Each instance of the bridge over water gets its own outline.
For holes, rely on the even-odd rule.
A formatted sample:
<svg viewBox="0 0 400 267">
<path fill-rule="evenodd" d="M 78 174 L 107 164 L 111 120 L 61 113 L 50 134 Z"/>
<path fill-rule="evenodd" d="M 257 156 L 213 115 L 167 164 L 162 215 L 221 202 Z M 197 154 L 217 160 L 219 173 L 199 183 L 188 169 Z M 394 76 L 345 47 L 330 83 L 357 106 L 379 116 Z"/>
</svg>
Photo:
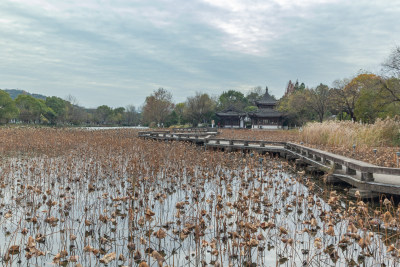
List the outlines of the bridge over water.
<svg viewBox="0 0 400 267">
<path fill-rule="evenodd" d="M 184 129 L 175 129 L 171 131 L 149 131 L 139 132 L 139 137 L 157 140 L 183 141 L 203 145 L 205 149 L 219 149 L 225 151 L 241 151 L 245 152 L 252 151 L 262 154 L 267 153 L 277 154 L 289 160 L 296 160 L 296 164 L 310 166 L 309 169 L 315 169 L 328 174 L 326 181 L 331 183 L 340 182 L 345 182 L 355 187 L 349 191 L 353 196 L 357 190 L 362 197 L 366 198 L 375 196 L 379 193 L 385 193 L 389 194 L 400 195 L 400 168 L 394 168 L 382 167 L 361 161 L 313 148 L 307 147 L 301 144 L 286 142 L 278 142 L 258 140 L 228 139 L 217 138 L 218 133 L 215 128 L 186 128 Z"/>
</svg>

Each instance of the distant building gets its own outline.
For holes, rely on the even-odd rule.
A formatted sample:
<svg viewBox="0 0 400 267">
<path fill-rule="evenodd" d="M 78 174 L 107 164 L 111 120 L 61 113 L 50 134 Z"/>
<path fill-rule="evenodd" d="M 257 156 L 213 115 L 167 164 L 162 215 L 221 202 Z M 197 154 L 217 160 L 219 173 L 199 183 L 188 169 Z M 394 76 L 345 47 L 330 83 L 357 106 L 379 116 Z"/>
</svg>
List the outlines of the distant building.
<svg viewBox="0 0 400 267">
<path fill-rule="evenodd" d="M 258 108 L 258 111 L 248 113 L 248 116 L 251 120 L 251 124 L 253 129 L 278 129 L 282 128 L 283 117 L 283 113 L 276 110 L 276 106 L 277 102 L 268 92 L 268 87 L 266 87 L 265 93 L 261 100 L 255 102 Z"/>
<path fill-rule="evenodd" d="M 219 126 L 225 128 L 245 128 L 245 124 L 244 121 L 247 113 L 236 110 L 234 107 L 229 107 L 221 112 L 217 112 L 216 114 L 220 121 Z"/>
</svg>

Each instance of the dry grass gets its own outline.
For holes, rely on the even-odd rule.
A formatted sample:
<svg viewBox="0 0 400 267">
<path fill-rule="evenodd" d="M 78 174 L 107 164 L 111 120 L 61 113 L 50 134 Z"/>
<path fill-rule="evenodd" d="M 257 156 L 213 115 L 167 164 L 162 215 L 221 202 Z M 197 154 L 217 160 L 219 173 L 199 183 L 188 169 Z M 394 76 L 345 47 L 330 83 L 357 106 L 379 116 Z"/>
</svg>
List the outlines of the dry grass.
<svg viewBox="0 0 400 267">
<path fill-rule="evenodd" d="M 400 143 L 400 122 L 397 118 L 393 119 L 378 120 L 375 124 L 365 124 L 355 123 L 348 121 L 331 121 L 320 123 L 311 123 L 306 125 L 300 132 L 300 141 L 304 141 L 305 145 L 325 150 L 348 157 L 353 158 L 377 165 L 387 167 L 397 167 L 397 159 L 396 152 L 400 151 L 399 145 Z"/>
<path fill-rule="evenodd" d="M 397 167 L 397 159 L 396 152 L 400 152 L 400 122 L 398 118 L 393 119 L 379 120 L 374 124 L 365 124 L 355 123 L 348 121 L 329 121 L 321 123 L 309 123 L 301 130 L 258 130 L 236 129 L 221 129 L 218 138 L 258 140 L 291 142 L 298 143 L 302 142 L 307 146 L 320 149 L 380 166 L 389 167 Z M 373 150 L 376 149 L 376 154 Z"/>
<path fill-rule="evenodd" d="M 300 137 L 304 142 L 316 145 L 330 146 L 335 147 L 346 147 L 350 148 L 354 145 L 365 148 L 376 147 L 382 147 L 395 146 L 399 145 L 400 129 L 400 121 L 393 119 L 387 119 L 383 120 L 379 120 L 374 124 L 365 124 L 355 123 L 348 121 L 329 121 L 321 123 L 308 123 L 300 132 Z"/>
<path fill-rule="evenodd" d="M 264 130 L 242 129 L 219 129 L 220 134 L 216 137 L 226 139 L 238 139 L 259 140 L 272 141 L 293 142 L 298 142 L 300 137 L 298 130 Z"/>
</svg>

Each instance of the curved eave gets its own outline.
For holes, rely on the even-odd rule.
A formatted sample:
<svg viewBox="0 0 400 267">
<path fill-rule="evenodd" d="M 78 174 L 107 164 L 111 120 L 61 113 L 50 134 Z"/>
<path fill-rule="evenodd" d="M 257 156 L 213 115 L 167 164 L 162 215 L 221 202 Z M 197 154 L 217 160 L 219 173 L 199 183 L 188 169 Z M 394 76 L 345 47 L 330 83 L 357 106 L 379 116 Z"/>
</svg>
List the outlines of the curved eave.
<svg viewBox="0 0 400 267">
<path fill-rule="evenodd" d="M 252 112 L 254 113 L 249 113 L 249 117 L 252 118 L 250 117 L 265 118 L 267 117 L 272 118 L 276 118 L 283 117 L 284 115 L 283 113 L 279 112 L 266 112 L 268 113 L 260 112 Z"/>
<path fill-rule="evenodd" d="M 252 118 L 278 118 L 283 117 L 283 114 L 273 114 L 269 115 L 255 114 L 249 114 L 249 117 Z"/>
<path fill-rule="evenodd" d="M 269 106 L 273 105 L 276 105 L 277 103 L 277 101 L 273 100 L 275 101 L 263 101 L 262 100 L 254 102 L 257 104 L 255 105 L 271 105 Z"/>
<path fill-rule="evenodd" d="M 217 113 L 215 114 L 219 117 L 243 117 L 247 115 L 244 113 Z"/>
</svg>

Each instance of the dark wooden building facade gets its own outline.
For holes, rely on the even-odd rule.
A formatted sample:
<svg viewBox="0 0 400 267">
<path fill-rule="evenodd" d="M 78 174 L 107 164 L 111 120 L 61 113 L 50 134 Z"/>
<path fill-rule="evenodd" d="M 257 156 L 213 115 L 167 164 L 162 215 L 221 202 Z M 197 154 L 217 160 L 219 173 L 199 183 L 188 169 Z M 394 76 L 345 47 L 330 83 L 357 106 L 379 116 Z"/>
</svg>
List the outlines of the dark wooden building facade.
<svg viewBox="0 0 400 267">
<path fill-rule="evenodd" d="M 247 113 L 239 111 L 232 107 L 230 107 L 225 110 L 216 113 L 216 114 L 220 121 L 218 126 L 225 128 L 244 128 L 245 126 L 244 121 Z"/>
<path fill-rule="evenodd" d="M 251 121 L 252 128 L 257 129 L 278 129 L 282 128 L 283 117 L 283 113 L 276 110 L 277 101 L 268 93 L 268 87 L 266 87 L 265 93 L 261 100 L 255 102 L 259 110 L 252 112 L 248 113 L 248 117 L 252 120 Z"/>
</svg>

